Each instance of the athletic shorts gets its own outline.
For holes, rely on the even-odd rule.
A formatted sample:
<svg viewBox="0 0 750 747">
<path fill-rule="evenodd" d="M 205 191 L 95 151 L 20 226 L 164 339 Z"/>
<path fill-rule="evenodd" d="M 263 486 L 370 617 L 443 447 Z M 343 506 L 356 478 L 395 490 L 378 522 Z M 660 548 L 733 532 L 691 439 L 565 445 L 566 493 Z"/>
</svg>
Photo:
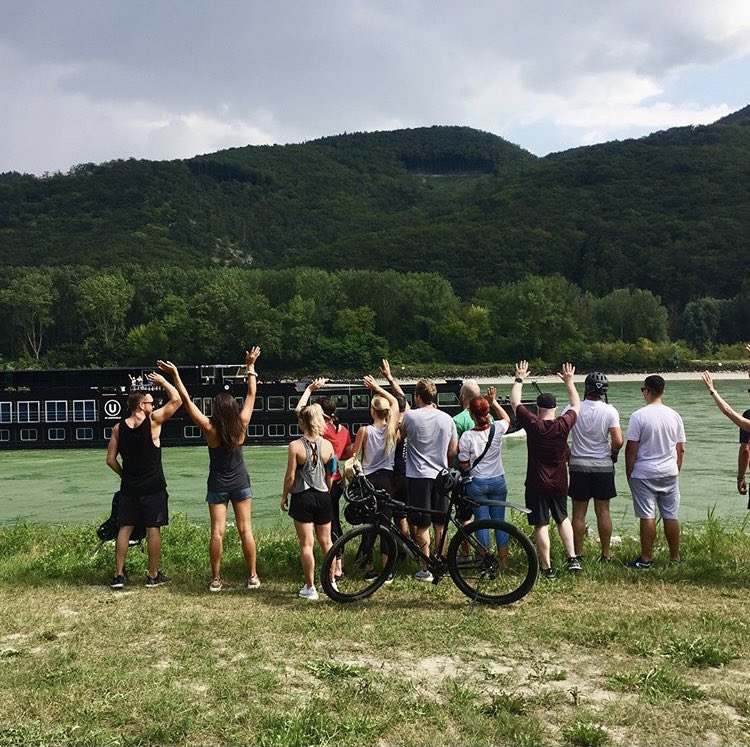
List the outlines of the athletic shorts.
<svg viewBox="0 0 750 747">
<path fill-rule="evenodd" d="M 586 472 L 570 470 L 570 474 L 568 494 L 573 500 L 582 501 L 587 501 L 591 499 L 609 500 L 617 495 L 615 484 L 615 478 L 614 471 L 604 472 Z"/>
<path fill-rule="evenodd" d="M 527 490 L 525 494 L 525 505 L 532 512 L 527 517 L 529 525 L 536 526 L 548 525 L 550 520 L 550 514 L 557 525 L 568 517 L 567 510 L 567 496 L 563 495 L 548 496 L 531 493 Z"/>
<path fill-rule="evenodd" d="M 633 497 L 634 513 L 638 519 L 655 519 L 657 505 L 662 519 L 678 519 L 680 499 L 679 478 L 675 476 L 644 478 L 631 478 L 628 483 Z"/>
<path fill-rule="evenodd" d="M 326 491 L 320 491 L 310 489 L 292 494 L 288 511 L 290 516 L 296 521 L 303 523 L 312 523 L 318 525 L 326 524 L 332 522 L 332 510 L 330 493 Z"/>
<path fill-rule="evenodd" d="M 155 493 L 142 496 L 130 496 L 121 492 L 118 507 L 118 526 L 135 526 L 142 523 L 147 527 L 160 527 L 168 524 L 168 494 L 165 489 Z"/>
<path fill-rule="evenodd" d="M 398 501 L 408 505 L 408 487 L 407 478 L 402 474 L 398 474 L 394 472 L 392 481 L 393 485 L 393 498 Z M 394 508 L 393 515 L 394 520 L 398 521 L 406 518 L 407 514 L 404 509 Z"/>
<path fill-rule="evenodd" d="M 435 479 L 429 478 L 415 478 L 407 477 L 408 493 L 408 503 L 409 509 L 407 515 L 410 524 L 421 528 L 428 527 L 434 522 L 442 523 L 443 519 L 438 512 L 448 512 L 449 498 L 438 494 Z M 433 514 L 426 512 L 430 510 L 437 512 Z"/>
<path fill-rule="evenodd" d="M 237 502 L 252 498 L 253 495 L 250 487 L 226 491 L 208 491 L 206 497 L 206 502 L 210 504 L 226 504 L 230 501 Z"/>
</svg>

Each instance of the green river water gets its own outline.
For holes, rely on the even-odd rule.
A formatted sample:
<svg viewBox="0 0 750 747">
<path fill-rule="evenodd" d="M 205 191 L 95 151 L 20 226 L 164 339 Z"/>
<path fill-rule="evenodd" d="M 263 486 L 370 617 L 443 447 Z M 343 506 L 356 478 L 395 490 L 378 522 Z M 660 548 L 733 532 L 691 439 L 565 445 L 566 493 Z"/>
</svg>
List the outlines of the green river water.
<svg viewBox="0 0 750 747">
<path fill-rule="evenodd" d="M 78 524 L 98 522 L 108 514 L 111 496 L 118 486 L 118 480 L 105 464 L 106 450 L 0 451 L 0 523 L 6 524 L 21 519 L 37 522 Z M 712 509 L 719 518 L 743 520 L 747 513 L 747 499 L 736 492 L 736 478 L 738 429 L 719 412 L 697 377 L 689 381 L 668 381 L 664 402 L 682 414 L 687 434 L 686 455 L 681 480 L 681 518 L 688 522 L 701 522 Z M 163 459 L 170 497 L 170 511 L 184 513 L 189 521 L 208 522 L 208 513 L 204 500 L 208 461 L 207 448 L 203 447 L 165 448 Z M 245 453 L 254 491 L 253 516 L 255 525 L 262 527 L 283 526 L 291 521 L 279 511 L 280 492 L 286 461 L 286 449 L 282 447 L 247 447 Z M 526 444 L 523 436 L 511 436 L 504 440 L 503 457 L 509 489 L 509 500 L 523 503 L 523 486 L 526 463 Z M 610 402 L 619 410 L 624 434 L 631 413 L 643 404 L 639 381 L 611 383 Z M 612 513 L 616 529 L 631 530 L 635 524 L 622 458 L 617 469 L 618 497 L 612 501 Z M 747 379 L 717 379 L 717 389 L 740 413 L 750 407 Z M 564 386 L 556 383 L 541 387 L 564 397 Z M 507 381 L 498 387 L 500 394 L 508 394 Z M 528 396 L 533 394 L 533 387 L 526 387 Z"/>
</svg>

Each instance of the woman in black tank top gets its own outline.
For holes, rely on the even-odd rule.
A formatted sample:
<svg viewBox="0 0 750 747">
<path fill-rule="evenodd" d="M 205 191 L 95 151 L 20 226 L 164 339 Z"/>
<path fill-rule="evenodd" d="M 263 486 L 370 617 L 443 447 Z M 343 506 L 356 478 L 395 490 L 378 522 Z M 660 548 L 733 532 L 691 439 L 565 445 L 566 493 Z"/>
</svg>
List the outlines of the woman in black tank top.
<svg viewBox="0 0 750 747">
<path fill-rule="evenodd" d="M 256 567 L 256 547 L 251 524 L 251 504 L 252 492 L 248 473 L 244 463 L 242 447 L 254 408 L 257 386 L 257 375 L 254 367 L 261 348 L 255 346 L 245 353 L 247 371 L 247 393 L 241 410 L 232 394 L 223 392 L 214 396 L 211 417 L 206 416 L 192 401 L 175 365 L 168 361 L 158 361 L 159 369 L 171 374 L 186 410 L 193 421 L 203 432 L 209 448 L 210 465 L 207 486 L 207 499 L 211 521 L 211 535 L 209 549 L 212 572 L 210 591 L 220 592 L 223 587 L 220 571 L 228 502 L 232 503 L 247 568 L 246 588 L 251 589 L 259 588 L 260 583 Z"/>
</svg>

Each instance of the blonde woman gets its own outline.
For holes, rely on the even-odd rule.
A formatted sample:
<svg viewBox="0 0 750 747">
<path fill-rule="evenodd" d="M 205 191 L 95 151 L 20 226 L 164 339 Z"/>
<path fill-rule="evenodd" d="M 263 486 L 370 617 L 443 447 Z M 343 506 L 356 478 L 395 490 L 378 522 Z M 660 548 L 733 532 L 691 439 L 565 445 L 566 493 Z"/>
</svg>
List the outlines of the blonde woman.
<svg viewBox="0 0 750 747">
<path fill-rule="evenodd" d="M 332 475 L 336 472 L 337 462 L 332 444 L 323 438 L 325 423 L 322 409 L 317 403 L 302 408 L 298 415 L 298 423 L 303 435 L 288 445 L 288 463 L 283 485 L 281 509 L 292 517 L 300 546 L 300 555 L 305 584 L 298 593 L 299 598 L 312 601 L 319 599 L 315 584 L 315 570 L 314 543 L 316 536 L 322 553 L 327 553 L 331 547 L 331 524 L 332 512 L 330 494 Z"/>
<path fill-rule="evenodd" d="M 257 377 L 255 363 L 261 352 L 260 347 L 256 346 L 245 352 L 247 391 L 242 407 L 239 407 L 233 395 L 223 391 L 214 397 L 211 416 L 206 416 L 192 401 L 175 364 L 169 361 L 158 361 L 159 370 L 172 375 L 177 390 L 190 417 L 203 433 L 208 446 L 210 461 L 206 500 L 208 504 L 211 522 L 209 551 L 212 574 L 209 591 L 220 592 L 224 585 L 220 572 L 228 504 L 231 500 L 247 570 L 246 588 L 252 590 L 261 586 L 256 567 L 256 548 L 251 521 L 252 490 L 248 473 L 244 462 L 242 446 L 245 440 L 247 427 L 253 414 L 257 388 Z"/>
</svg>

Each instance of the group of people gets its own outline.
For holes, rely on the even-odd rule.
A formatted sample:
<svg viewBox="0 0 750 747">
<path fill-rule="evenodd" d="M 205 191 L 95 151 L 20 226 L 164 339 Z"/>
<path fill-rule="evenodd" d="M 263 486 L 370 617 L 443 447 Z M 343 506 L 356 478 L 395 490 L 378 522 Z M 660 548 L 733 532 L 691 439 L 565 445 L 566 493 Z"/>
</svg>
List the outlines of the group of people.
<svg viewBox="0 0 750 747">
<path fill-rule="evenodd" d="M 362 382 L 371 392 L 371 424 L 359 428 L 354 441 L 336 416 L 336 403 L 329 397 L 313 395 L 325 386 L 326 379 L 313 379 L 295 407 L 301 436 L 290 443 L 280 506 L 294 520 L 304 581 L 299 598 L 316 600 L 314 540 L 325 554 L 342 531 L 340 516 L 343 482 L 341 465 L 355 456 L 369 481 L 408 508 L 389 517 L 427 554 L 442 552 L 443 519 L 449 499 L 440 488 L 439 475 L 454 465 L 472 476 L 466 490 L 475 507 L 458 519 L 505 518 L 506 485 L 502 457 L 502 439 L 511 426 L 511 417 L 497 400 L 496 387 L 490 386 L 483 397 L 476 381 L 465 380 L 459 394 L 464 409 L 453 418 L 437 407 L 437 387 L 425 378 L 416 383 L 411 408 L 385 359 L 380 367 L 390 391 L 368 375 Z M 609 381 L 598 371 L 585 377 L 583 401 L 574 386 L 575 366 L 566 362 L 558 375 L 566 386 L 567 405 L 559 416 L 556 396 L 540 392 L 534 412 L 522 403 L 523 386 L 530 373 L 526 360 L 517 363 L 509 401 L 517 425 L 526 432 L 528 453 L 525 492 L 528 523 L 533 526 L 542 577 L 555 579 L 551 561 L 549 525 L 553 518 L 566 554 L 568 572 L 580 573 L 588 507 L 593 499 L 600 546 L 599 563 L 609 563 L 612 529 L 609 502 L 615 495 L 615 464 L 625 444 L 625 470 L 640 528 L 640 553 L 628 566 L 639 571 L 652 568 L 658 512 L 661 517 L 672 564 L 680 562 L 679 475 L 684 457 L 685 431 L 680 415 L 662 402 L 666 383 L 660 375 L 646 376 L 641 389 L 645 404 L 631 415 L 624 439 L 617 410 L 607 402 Z M 255 364 L 261 352 L 257 346 L 246 352 L 247 391 L 241 407 L 229 392 L 215 395 L 211 416 L 205 416 L 191 400 L 174 363 L 158 360 L 159 373 L 148 374 L 151 385 L 161 387 L 169 398 L 158 410 L 149 391 L 131 392 L 127 414 L 113 429 L 106 462 L 121 478 L 115 574 L 111 586 L 120 589 L 125 583 L 124 564 L 133 527 L 141 521 L 147 526 L 148 571 L 146 587 L 156 587 L 168 581 L 160 569 L 160 527 L 168 523 L 167 490 L 161 465 L 160 426 L 182 405 L 207 439 L 210 461 L 206 498 L 211 520 L 209 553 L 212 573 L 210 592 L 222 591 L 221 561 L 228 505 L 231 501 L 247 567 L 247 589 L 260 588 L 251 518 L 252 491 L 241 448 L 253 412 L 257 387 Z M 718 395 L 708 372 L 702 379 L 721 411 L 742 429 L 738 477 L 738 492 L 747 493 L 745 475 L 750 457 L 750 409 L 740 416 Z M 334 585 L 346 574 L 340 559 L 330 566 Z M 507 550 L 507 535 L 498 531 L 495 542 L 500 559 Z M 432 573 L 424 566 L 415 573 L 416 580 L 432 582 Z M 568 515 L 568 496 L 572 501 L 572 522 Z M 489 533 L 479 539 L 489 547 Z"/>
</svg>

